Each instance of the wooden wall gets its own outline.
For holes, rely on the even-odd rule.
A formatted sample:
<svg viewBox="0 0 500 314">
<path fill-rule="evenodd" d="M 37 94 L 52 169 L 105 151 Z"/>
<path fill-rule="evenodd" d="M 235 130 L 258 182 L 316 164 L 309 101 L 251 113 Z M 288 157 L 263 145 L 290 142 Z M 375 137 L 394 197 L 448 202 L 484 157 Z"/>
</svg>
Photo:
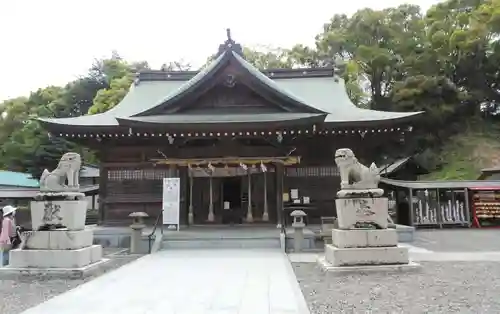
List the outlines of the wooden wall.
<svg viewBox="0 0 500 314">
<path fill-rule="evenodd" d="M 290 147 L 296 148 L 292 155 L 302 156 L 300 165 L 286 167 L 283 182 L 284 192 L 297 188 L 302 196 L 309 196 L 317 212 L 316 216 L 335 216 L 334 200 L 340 181 L 334 162 L 334 153 L 337 148 L 351 147 L 359 158 L 369 160 L 374 141 L 361 141 L 359 137 L 339 136 L 338 138 L 326 137 L 309 137 L 292 144 L 283 144 L 282 148 L 269 146 L 261 147 L 243 145 L 226 141 L 214 146 L 204 147 L 181 147 L 173 145 L 165 145 L 164 141 L 157 140 L 153 146 L 150 142 L 147 146 L 135 145 L 102 147 L 101 152 L 100 205 L 102 224 L 115 224 L 126 225 L 130 224 L 129 214 L 136 211 L 144 211 L 151 216 L 150 223 L 161 213 L 162 177 L 181 176 L 181 223 L 186 224 L 189 199 L 189 182 L 186 168 L 173 169 L 166 166 L 153 166 L 149 160 L 163 158 L 158 149 L 169 158 L 194 158 L 231 156 L 250 157 L 261 157 L 283 156 L 290 151 Z M 204 223 L 208 215 L 208 178 L 195 178 L 193 189 L 193 202 L 195 214 L 195 223 Z M 269 167 L 268 180 L 268 201 L 270 221 L 276 222 L 276 176 L 273 167 Z M 263 175 L 252 175 L 253 187 L 254 217 L 260 217 L 263 206 Z M 219 191 L 221 184 L 220 179 L 214 179 L 214 206 L 216 218 L 222 208 Z M 246 184 L 241 187 L 245 192 Z"/>
</svg>

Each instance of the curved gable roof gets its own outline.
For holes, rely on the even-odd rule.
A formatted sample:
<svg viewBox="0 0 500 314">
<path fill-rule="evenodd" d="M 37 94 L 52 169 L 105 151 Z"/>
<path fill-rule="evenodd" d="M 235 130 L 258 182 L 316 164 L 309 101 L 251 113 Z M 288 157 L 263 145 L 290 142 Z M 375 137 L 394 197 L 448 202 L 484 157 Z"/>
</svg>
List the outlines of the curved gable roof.
<svg viewBox="0 0 500 314">
<path fill-rule="evenodd" d="M 257 81 L 261 87 L 265 89 L 269 92 L 279 97 L 284 101 L 305 113 L 311 113 L 326 114 L 317 108 L 308 105 L 307 102 L 283 89 L 277 84 L 245 60 L 235 51 L 224 51 L 217 59 L 212 62 L 205 68 L 192 78 L 187 81 L 174 92 L 158 103 L 140 113 L 133 115 L 135 117 L 159 114 L 166 108 L 187 95 L 193 92 L 205 82 L 213 77 L 217 71 L 229 64 L 232 60 L 236 61 L 235 65 L 247 75 Z"/>
<path fill-rule="evenodd" d="M 40 118 L 41 123 L 50 128 L 61 129 L 64 125 L 74 129 L 92 131 L 96 126 L 106 129 L 113 129 L 120 126 L 120 122 L 139 119 L 141 123 L 152 119 L 143 119 L 149 116 L 155 116 L 152 120 L 161 120 L 157 116 L 164 115 L 164 110 L 200 87 L 214 76 L 219 70 L 232 61 L 244 73 L 266 91 L 271 93 L 300 112 L 325 116 L 324 123 L 331 126 L 355 126 L 383 124 L 391 120 L 402 122 L 412 119 L 423 112 L 386 112 L 359 108 L 353 104 L 349 98 L 342 79 L 334 76 L 333 71 L 329 74 L 288 78 L 282 75 L 273 76 L 273 70 L 266 71 L 267 75 L 258 70 L 235 51 L 230 49 L 221 52 L 215 60 L 202 70 L 198 72 L 191 72 L 182 79 L 168 79 L 144 80 L 132 85 L 129 91 L 122 101 L 113 108 L 104 113 L 92 115 L 60 119 Z M 276 70 L 276 73 L 286 72 L 288 70 Z M 218 120 L 213 117 L 207 117 L 207 120 Z M 175 121 L 170 118 L 164 118 L 165 121 Z M 168 71 L 162 74 L 168 77 Z M 297 69 L 290 70 L 297 74 Z M 175 113 L 171 117 L 179 114 Z"/>
</svg>

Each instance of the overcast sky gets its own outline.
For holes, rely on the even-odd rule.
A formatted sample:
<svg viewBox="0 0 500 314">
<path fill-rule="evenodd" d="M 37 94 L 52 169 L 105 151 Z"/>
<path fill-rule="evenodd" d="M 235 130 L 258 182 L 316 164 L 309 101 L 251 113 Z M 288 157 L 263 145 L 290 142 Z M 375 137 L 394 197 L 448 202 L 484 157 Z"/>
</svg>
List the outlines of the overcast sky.
<svg viewBox="0 0 500 314">
<path fill-rule="evenodd" d="M 260 45 L 279 47 L 289 47 L 297 43 L 312 45 L 316 34 L 320 32 L 323 25 L 336 13 L 353 14 L 357 9 L 368 7 L 378 9 L 410 2 L 427 8 L 439 0 L 346 0 L 310 0 L 306 1 L 264 0 L 241 1 L 217 0 L 211 1 L 193 0 L 27 0 L 0 0 L 0 100 L 29 94 L 32 90 L 50 85 L 62 85 L 80 75 L 85 74 L 95 58 L 109 57 L 114 49 L 124 58 L 131 61 L 148 61 L 151 67 L 158 68 L 162 63 L 182 59 L 196 65 L 202 64 L 208 56 L 214 53 L 226 37 L 225 28 L 231 28 L 233 39 L 245 46 L 254 47 Z"/>
</svg>

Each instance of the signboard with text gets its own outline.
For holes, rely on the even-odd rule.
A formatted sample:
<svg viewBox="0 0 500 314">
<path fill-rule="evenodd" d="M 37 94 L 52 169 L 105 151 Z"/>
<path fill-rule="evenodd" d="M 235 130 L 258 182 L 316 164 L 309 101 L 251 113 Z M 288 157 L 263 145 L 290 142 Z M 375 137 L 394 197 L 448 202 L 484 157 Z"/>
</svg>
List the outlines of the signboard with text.
<svg viewBox="0 0 500 314">
<path fill-rule="evenodd" d="M 178 230 L 180 215 L 180 178 L 163 178 L 163 197 L 162 203 L 163 225 L 176 225 Z"/>
</svg>

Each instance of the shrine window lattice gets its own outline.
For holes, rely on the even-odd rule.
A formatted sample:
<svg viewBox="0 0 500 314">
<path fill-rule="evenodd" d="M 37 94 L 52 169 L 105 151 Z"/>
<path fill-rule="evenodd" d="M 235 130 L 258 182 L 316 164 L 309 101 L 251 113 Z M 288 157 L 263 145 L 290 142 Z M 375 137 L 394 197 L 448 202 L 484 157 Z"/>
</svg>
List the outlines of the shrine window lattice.
<svg viewBox="0 0 500 314">
<path fill-rule="evenodd" d="M 300 167 L 286 168 L 286 173 L 285 171 L 287 177 L 328 177 L 339 176 L 339 172 L 337 167 L 331 166 L 319 166 L 317 167 Z"/>
<path fill-rule="evenodd" d="M 116 170 L 108 170 L 108 181 L 129 181 L 152 180 L 161 180 L 164 178 L 178 176 L 178 171 L 173 169 L 118 169 Z M 291 167 L 285 169 L 285 175 L 288 177 L 332 177 L 339 176 L 338 168 L 333 166 L 318 166 L 316 167 Z M 270 168 L 268 172 L 274 172 L 274 169 Z"/>
<path fill-rule="evenodd" d="M 164 178 L 173 177 L 178 175 L 177 171 L 173 169 L 121 169 L 117 170 L 108 170 L 108 181 L 126 181 L 133 180 L 131 181 L 148 180 L 161 180 Z"/>
</svg>

